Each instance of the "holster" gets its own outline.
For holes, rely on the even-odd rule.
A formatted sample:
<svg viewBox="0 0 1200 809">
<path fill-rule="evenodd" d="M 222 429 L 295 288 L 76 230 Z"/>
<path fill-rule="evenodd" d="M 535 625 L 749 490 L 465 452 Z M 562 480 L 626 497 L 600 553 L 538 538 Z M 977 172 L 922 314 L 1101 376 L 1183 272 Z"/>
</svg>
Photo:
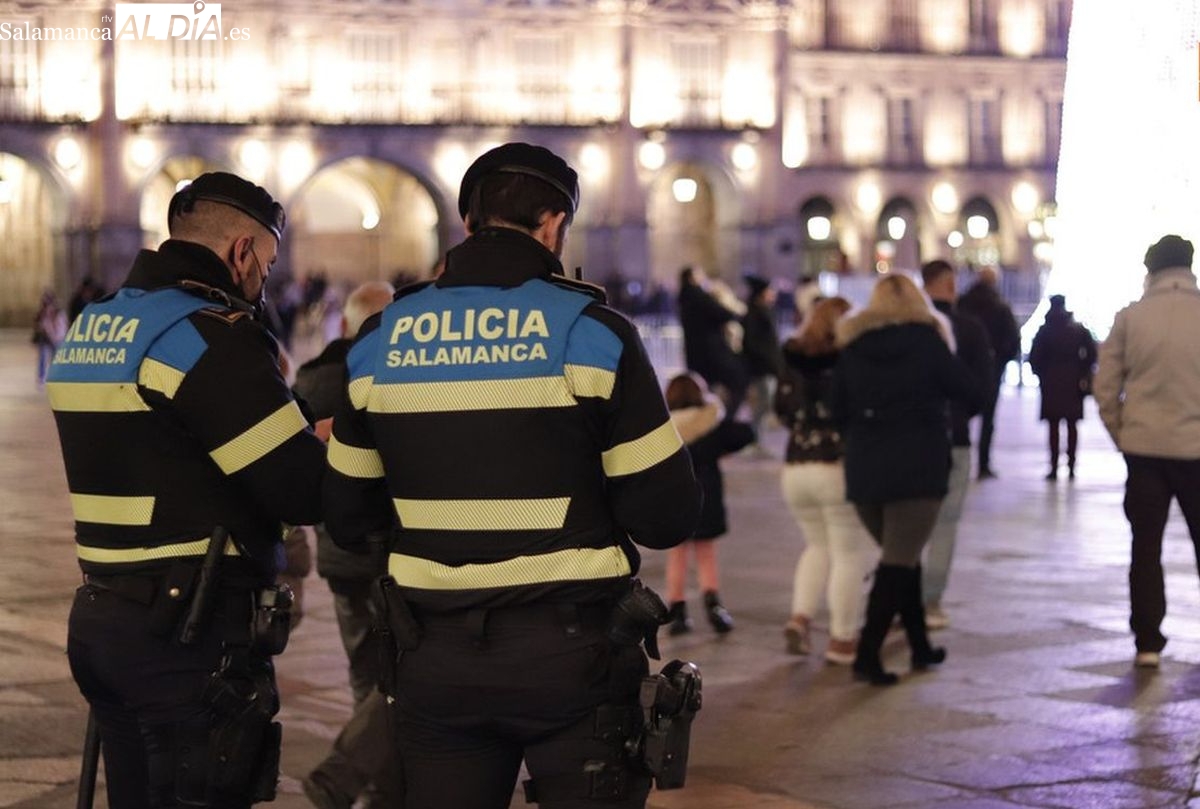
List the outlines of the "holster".
<svg viewBox="0 0 1200 809">
<path fill-rule="evenodd" d="M 388 574 L 374 581 L 371 588 L 371 597 L 377 622 L 374 627 L 378 640 L 379 668 L 379 687 L 381 692 L 390 699 L 394 699 L 398 693 L 397 681 L 400 661 L 404 653 L 416 649 L 420 642 L 420 627 L 409 605 L 403 597 L 395 580 Z"/>
<path fill-rule="evenodd" d="M 693 719 L 702 706 L 700 670 L 694 663 L 672 660 L 659 674 L 646 677 L 643 681 L 639 699 L 643 717 L 643 736 L 641 740 L 642 762 L 660 790 L 676 789 L 684 786 L 690 747 L 690 732 Z"/>
<path fill-rule="evenodd" d="M 259 656 L 258 652 L 241 647 L 227 648 L 221 667 L 211 676 L 202 698 L 213 719 L 208 748 L 208 793 L 215 798 L 250 795 L 255 802 L 273 800 L 278 780 L 282 725 L 271 720 L 280 708 L 270 661 Z"/>
<path fill-rule="evenodd" d="M 280 654 L 285 650 L 290 635 L 292 611 L 294 596 L 291 587 L 286 584 L 277 584 L 259 591 L 256 595 L 256 607 L 251 627 L 251 648 L 254 652 L 268 657 Z"/>
</svg>

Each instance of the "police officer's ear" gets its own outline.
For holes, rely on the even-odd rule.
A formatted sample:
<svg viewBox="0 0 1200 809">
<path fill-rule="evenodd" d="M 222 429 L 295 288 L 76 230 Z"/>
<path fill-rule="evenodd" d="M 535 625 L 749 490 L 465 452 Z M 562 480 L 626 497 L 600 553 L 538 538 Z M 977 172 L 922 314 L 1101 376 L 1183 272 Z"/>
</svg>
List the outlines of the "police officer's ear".
<svg viewBox="0 0 1200 809">
<path fill-rule="evenodd" d="M 564 210 L 556 213 L 545 210 L 541 214 L 538 228 L 531 234 L 557 257 L 561 257 L 564 245 L 567 225 L 567 214 Z"/>
<path fill-rule="evenodd" d="M 254 236 L 243 235 L 234 239 L 229 248 L 229 263 L 234 272 L 234 281 L 239 282 L 252 270 L 254 258 L 253 254 Z"/>
</svg>

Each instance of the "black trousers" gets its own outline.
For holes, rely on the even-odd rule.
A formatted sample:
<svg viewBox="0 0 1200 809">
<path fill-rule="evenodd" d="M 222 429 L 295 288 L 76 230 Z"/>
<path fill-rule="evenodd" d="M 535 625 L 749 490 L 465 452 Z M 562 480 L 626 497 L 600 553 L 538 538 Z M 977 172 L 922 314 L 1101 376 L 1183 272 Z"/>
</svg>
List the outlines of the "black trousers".
<svg viewBox="0 0 1200 809">
<path fill-rule="evenodd" d="M 994 434 L 995 415 L 1007 363 L 994 371 L 991 389 L 987 393 L 983 406 L 980 412 L 981 421 L 978 442 L 978 472 L 982 472 L 991 468 L 991 450 Z"/>
<path fill-rule="evenodd" d="M 1161 554 L 1163 538 L 1171 501 L 1176 498 L 1186 521 L 1200 568 L 1200 460 L 1182 460 L 1125 454 L 1128 472 L 1124 508 L 1132 533 L 1132 548 L 1129 578 L 1131 610 L 1130 624 L 1138 652 L 1156 652 L 1163 650 L 1167 639 L 1159 629 L 1167 611 Z"/>
<path fill-rule="evenodd" d="M 649 794 L 650 777 L 640 772 L 622 749 L 626 736 L 597 734 L 597 709 L 601 706 L 636 706 L 639 683 L 647 671 L 647 659 L 639 647 L 614 647 L 606 638 L 606 619 L 575 621 L 560 608 L 543 606 L 499 608 L 485 614 L 419 615 L 423 633 L 419 648 L 403 655 L 399 666 L 397 711 L 400 751 L 407 789 L 406 809 L 508 809 L 523 758 L 543 809 L 642 809 Z M 589 797 L 598 785 L 588 771 L 624 784 L 624 797 Z"/>
<path fill-rule="evenodd" d="M 252 606 L 252 593 L 223 593 L 214 599 L 214 613 L 194 645 L 184 646 L 178 642 L 178 628 L 163 638 L 150 632 L 151 607 L 105 588 L 86 583 L 77 590 L 69 619 L 67 652 L 72 674 L 95 716 L 100 732 L 109 806 L 124 809 L 154 809 L 179 805 L 170 786 L 154 787 L 152 773 L 176 773 L 181 749 L 196 740 L 204 744 L 208 714 L 200 698 L 212 674 L 221 664 L 225 643 L 246 643 Z M 222 809 L 250 806 L 248 795 L 222 795 L 219 804 Z"/>
</svg>

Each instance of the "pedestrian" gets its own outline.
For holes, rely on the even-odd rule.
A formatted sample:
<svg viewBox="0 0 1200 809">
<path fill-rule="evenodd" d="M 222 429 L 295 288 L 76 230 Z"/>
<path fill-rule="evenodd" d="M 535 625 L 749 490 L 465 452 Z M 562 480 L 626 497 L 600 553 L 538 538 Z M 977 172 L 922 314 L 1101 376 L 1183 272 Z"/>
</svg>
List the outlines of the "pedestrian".
<svg viewBox="0 0 1200 809">
<path fill-rule="evenodd" d="M 992 383 L 982 406 L 978 448 L 977 477 L 981 480 L 995 478 L 996 474 L 991 462 L 991 452 L 994 435 L 995 415 L 999 396 L 1008 362 L 1020 359 L 1021 345 L 1019 328 L 1012 310 L 999 291 L 999 274 L 995 267 L 982 267 L 977 274 L 977 280 L 959 299 L 957 305 L 958 311 L 976 318 L 985 326 L 993 354 L 993 368 Z"/>
<path fill-rule="evenodd" d="M 275 342 L 255 316 L 284 229 L 284 210 L 264 189 L 230 173 L 203 173 L 171 198 L 167 217 L 170 237 L 157 250 L 141 250 L 119 291 L 86 307 L 70 329 L 45 386 L 57 422 L 76 525 L 77 553 L 84 577 L 71 609 L 66 647 L 72 672 L 98 723 L 107 778 L 108 805 L 125 809 L 177 806 L 239 808 L 274 798 L 279 756 L 278 698 L 271 659 L 286 643 L 288 593 L 272 585 L 282 559 L 282 523 L 301 525 L 319 521 L 325 449 L 308 424 L 281 375 Z"/>
<path fill-rule="evenodd" d="M 947 493 L 943 500 L 926 548 L 922 570 L 922 589 L 925 607 L 927 629 L 941 629 L 949 626 L 949 618 L 941 602 L 947 586 L 957 539 L 958 529 L 970 483 L 971 463 L 970 419 L 978 411 L 968 409 L 964 402 L 955 400 L 950 402 L 951 461 Z M 924 289 L 936 312 L 947 318 L 951 326 L 956 354 L 971 375 L 978 391 L 989 391 L 992 384 L 994 364 L 992 351 L 986 330 L 976 318 L 958 311 L 956 305 L 956 277 L 953 267 L 946 260 L 936 259 L 923 265 L 921 269 Z"/>
<path fill-rule="evenodd" d="M 722 400 L 728 413 L 736 414 L 746 396 L 749 380 L 745 365 L 741 357 L 731 344 L 727 326 L 737 326 L 742 313 L 736 299 L 729 301 L 722 284 L 707 280 L 702 271 L 692 267 L 686 267 L 681 271 L 678 304 L 680 324 L 683 332 L 685 368 L 697 373 Z"/>
<path fill-rule="evenodd" d="M 1104 426 L 1125 458 L 1127 469 L 1124 508 L 1132 533 L 1130 577 L 1130 626 L 1135 638 L 1135 666 L 1157 668 L 1167 639 L 1160 630 L 1166 607 L 1161 551 L 1171 500 L 1177 500 L 1200 559 L 1200 354 L 1200 290 L 1192 270 L 1193 244 L 1177 235 L 1166 235 L 1150 246 L 1145 255 L 1145 291 L 1141 298 L 1118 312 L 1108 336 L 1101 346 L 1093 390 Z"/>
<path fill-rule="evenodd" d="M 1038 376 L 1041 395 L 1040 418 L 1048 422 L 1050 468 L 1046 480 L 1057 480 L 1060 451 L 1060 423 L 1066 421 L 1068 478 L 1073 480 L 1075 475 L 1078 439 L 1078 423 L 1083 417 L 1083 400 L 1090 393 L 1097 356 L 1096 343 L 1088 329 L 1076 321 L 1066 307 L 1064 295 L 1052 295 L 1049 299 L 1049 310 L 1031 345 L 1029 360 L 1033 373 Z"/>
<path fill-rule="evenodd" d="M 689 450 L 696 476 L 702 487 L 704 500 L 699 522 L 691 539 L 667 552 L 666 581 L 670 618 L 669 632 L 672 636 L 690 632 L 693 626 L 687 615 L 685 596 L 689 555 L 694 556 L 706 614 L 712 628 L 721 635 L 733 630 L 734 620 L 719 598 L 719 574 L 715 540 L 728 532 L 723 479 L 719 461 L 723 456 L 739 451 L 754 441 L 755 433 L 749 424 L 728 418 L 720 401 L 708 393 L 700 376 L 685 372 L 671 379 L 666 387 L 665 396 L 672 422 Z"/>
<path fill-rule="evenodd" d="M 865 599 L 865 582 L 873 566 L 874 546 L 846 495 L 841 428 L 834 422 L 831 403 L 834 369 L 839 354 L 835 338 L 836 323 L 852 308 L 847 300 L 836 296 L 816 302 L 797 333 L 783 345 L 784 367 L 775 401 L 775 411 L 789 431 L 785 465 L 781 477 L 782 494 L 803 536 L 805 545 L 795 568 L 791 616 L 784 629 L 787 653 L 806 656 L 811 650 L 811 623 L 819 608 L 827 604 L 830 616 L 829 639 L 824 658 L 830 663 L 847 665 L 853 662 Z"/>
<path fill-rule="evenodd" d="M 563 159 L 541 146 L 510 142 L 482 154 L 463 176 L 458 205 L 469 237 L 449 252 L 440 278 L 405 288 L 379 317 L 366 321 L 348 355 L 348 383 L 335 417 L 326 487 L 326 527 L 339 546 L 365 550 L 371 533 L 394 530 L 387 578 L 381 581 L 388 605 L 388 627 L 403 655 L 383 672 L 395 710 L 408 807 L 507 808 L 523 757 L 531 779 L 525 790 L 532 800 L 563 809 L 588 806 L 644 807 L 651 782 L 627 746 L 648 661 L 625 619 L 635 614 L 638 638 L 658 628 L 658 611 L 624 610 L 644 593 L 632 583 L 639 557 L 634 544 L 665 550 L 692 535 L 701 499 L 688 454 L 670 421 L 660 389 L 634 325 L 603 303 L 600 288 L 566 278 L 559 258 L 578 203 L 578 175 Z"/>
<path fill-rule="evenodd" d="M 349 678 L 354 704 L 352 715 L 335 740 L 330 751 L 302 782 L 305 794 L 318 809 L 349 809 L 361 795 L 367 809 L 403 806 L 403 790 L 394 746 L 390 744 L 386 698 L 377 690 L 379 649 L 371 628 L 377 619 L 370 597 L 371 584 L 388 571 L 383 539 L 371 543 L 372 553 L 356 554 L 337 547 L 322 523 L 314 527 L 317 539 L 317 570 L 332 591 L 334 612 L 349 666 Z M 353 339 L 367 319 L 381 311 L 392 301 L 394 290 L 390 283 L 379 281 L 361 284 L 347 298 L 341 314 L 341 337 L 330 342 L 319 355 L 299 368 L 294 390 L 306 402 L 317 422 L 319 434 L 330 429 L 347 370 L 346 361 Z"/>
<path fill-rule="evenodd" d="M 106 294 L 102 285 L 89 275 L 83 278 L 70 299 L 68 309 L 68 322 L 72 324 L 86 305 L 102 297 Z"/>
<path fill-rule="evenodd" d="M 876 685 L 893 685 L 899 678 L 883 668 L 880 656 L 882 644 L 895 615 L 899 613 L 908 639 L 913 668 L 919 670 L 944 662 L 946 651 L 929 644 L 921 588 L 920 556 L 934 526 L 941 503 L 947 492 L 951 452 L 946 410 L 949 400 L 960 399 L 972 406 L 978 395 L 967 371 L 951 350 L 952 336 L 911 279 L 902 275 L 888 275 L 877 281 L 866 309 L 838 323 L 838 341 L 843 350 L 834 371 L 833 410 L 845 438 L 846 495 L 883 554 L 868 597 L 865 620 L 852 669 L 855 675 Z"/>
<path fill-rule="evenodd" d="M 782 365 L 779 337 L 775 321 L 775 305 L 777 294 L 770 280 L 754 275 L 747 275 L 744 279 L 750 292 L 746 301 L 746 312 L 742 319 L 743 333 L 742 355 L 750 380 L 750 423 L 758 439 L 762 437 L 765 416 L 771 412 L 776 381 Z M 768 454 L 756 438 L 755 445 L 763 455 Z"/>
<path fill-rule="evenodd" d="M 45 383 L 46 375 L 56 350 L 65 337 L 68 324 L 65 316 L 58 303 L 57 298 L 52 291 L 48 290 L 43 293 L 38 311 L 34 316 L 31 340 L 37 348 L 37 382 L 39 386 Z"/>
</svg>

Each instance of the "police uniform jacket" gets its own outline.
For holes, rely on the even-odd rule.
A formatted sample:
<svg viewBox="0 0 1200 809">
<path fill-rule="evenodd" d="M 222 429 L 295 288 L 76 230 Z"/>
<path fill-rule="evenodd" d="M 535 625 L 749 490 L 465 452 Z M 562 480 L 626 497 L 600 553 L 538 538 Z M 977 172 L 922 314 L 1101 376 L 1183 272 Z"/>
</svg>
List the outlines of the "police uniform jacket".
<svg viewBox="0 0 1200 809">
<path fill-rule="evenodd" d="M 325 487 L 326 525 L 338 545 L 363 547 L 367 533 L 396 528 L 388 569 L 410 602 L 432 612 L 548 600 L 587 603 L 608 599 L 639 567 L 638 545 L 669 548 L 691 535 L 702 501 L 686 448 L 670 420 L 656 378 L 633 324 L 592 297 L 591 288 L 562 279 L 560 262 L 534 238 L 514 229 L 485 228 L 449 252 L 445 273 L 434 283 L 400 290 L 391 306 L 365 324 L 349 356 L 347 393 L 334 422 Z"/>
<path fill-rule="evenodd" d="M 113 295 L 89 305 L 75 321 L 53 360 L 46 387 L 59 431 L 75 519 L 79 561 L 86 574 L 120 574 L 158 571 L 178 560 L 200 560 L 215 526 L 224 526 L 232 537 L 223 571 L 265 582 L 273 578 L 282 561 L 281 523 L 306 524 L 319 521 L 324 445 L 312 432 L 279 372 L 276 340 L 253 318 L 249 305 L 240 300 L 224 263 L 207 247 L 171 239 L 158 249 L 139 252 L 125 284 Z"/>
</svg>

